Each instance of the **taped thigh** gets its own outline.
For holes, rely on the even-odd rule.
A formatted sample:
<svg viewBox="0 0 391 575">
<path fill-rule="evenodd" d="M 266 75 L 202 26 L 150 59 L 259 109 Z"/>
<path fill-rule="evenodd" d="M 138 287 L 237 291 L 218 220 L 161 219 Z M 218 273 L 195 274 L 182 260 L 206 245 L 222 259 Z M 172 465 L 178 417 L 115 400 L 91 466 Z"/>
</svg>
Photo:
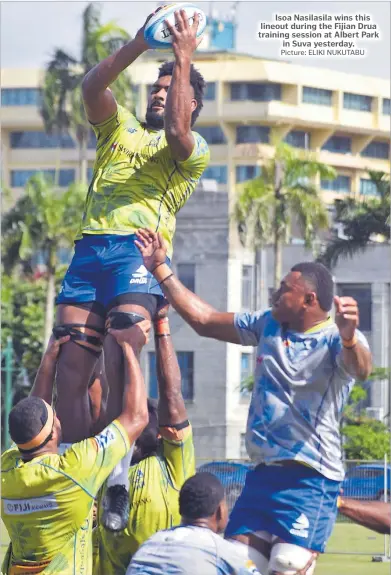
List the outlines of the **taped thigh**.
<svg viewBox="0 0 391 575">
<path fill-rule="evenodd" d="M 70 336 L 70 340 L 91 353 L 96 357 L 100 357 L 103 345 L 104 335 L 104 329 L 96 326 L 92 326 L 84 324 L 72 323 L 59 325 L 53 328 L 53 334 L 58 339 L 65 336 Z"/>
<path fill-rule="evenodd" d="M 313 575 L 315 569 L 318 553 L 312 551 L 294 544 L 286 543 L 278 539 L 272 547 L 269 564 L 269 575 Z"/>
</svg>

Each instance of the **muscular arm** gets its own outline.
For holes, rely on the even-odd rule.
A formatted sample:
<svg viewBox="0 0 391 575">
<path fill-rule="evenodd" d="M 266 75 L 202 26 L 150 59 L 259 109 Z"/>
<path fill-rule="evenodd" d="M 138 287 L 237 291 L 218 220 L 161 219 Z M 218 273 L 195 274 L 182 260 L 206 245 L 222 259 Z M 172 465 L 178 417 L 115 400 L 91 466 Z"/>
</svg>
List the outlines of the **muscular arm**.
<svg viewBox="0 0 391 575">
<path fill-rule="evenodd" d="M 89 121 L 95 124 L 100 124 L 114 115 L 117 109 L 117 103 L 109 87 L 124 70 L 130 65 L 144 52 L 149 48 L 140 37 L 136 37 L 118 50 L 113 54 L 98 64 L 87 73 L 82 84 L 82 89 L 84 104 Z"/>
<path fill-rule="evenodd" d="M 32 388 L 30 394 L 32 396 L 39 397 L 51 405 L 53 393 L 53 387 L 56 371 L 57 359 L 46 352 L 43 356 Z"/>
<path fill-rule="evenodd" d="M 240 339 L 234 324 L 234 314 L 227 312 L 219 312 L 185 287 L 171 271 L 167 264 L 163 264 L 156 268 L 154 275 L 158 282 L 162 282 L 161 286 L 166 298 L 173 307 L 190 326 L 201 336 L 215 339 L 231 343 L 240 344 Z M 166 277 L 172 276 L 163 281 Z"/>
<path fill-rule="evenodd" d="M 176 59 L 171 82 L 167 95 L 165 110 L 165 135 L 173 158 L 183 162 L 191 156 L 194 146 L 194 138 L 191 131 L 191 119 L 192 111 L 190 105 L 192 98 L 192 89 L 190 83 L 190 72 L 191 62 L 190 58 L 184 58 L 180 59 Z"/>
<path fill-rule="evenodd" d="M 391 505 L 385 502 L 375 501 L 358 501 L 354 499 L 347 499 L 341 498 L 339 501 L 339 511 L 344 515 L 348 517 L 357 523 L 372 530 L 382 534 L 389 534 L 391 526 Z"/>
<path fill-rule="evenodd" d="M 124 357 L 125 375 L 125 386 L 123 400 L 123 409 L 118 419 L 128 433 L 130 443 L 134 443 L 148 423 L 147 395 L 143 377 L 137 356 L 131 345 L 123 342 L 122 347 Z"/>
<path fill-rule="evenodd" d="M 361 380 L 366 380 L 370 375 L 372 368 L 372 360 L 370 351 L 365 346 L 359 342 L 353 347 L 349 348 L 343 347 L 342 354 L 343 363 L 347 372 Z"/>
<path fill-rule="evenodd" d="M 187 413 L 182 394 L 181 383 L 181 375 L 179 366 L 172 340 L 170 335 L 158 336 L 155 329 L 155 344 L 157 356 L 157 375 L 159 387 L 159 403 L 158 407 L 159 425 L 169 427 L 185 422 L 187 419 Z M 165 331 L 168 335 L 169 326 L 168 319 L 158 321 L 165 323 Z"/>
</svg>

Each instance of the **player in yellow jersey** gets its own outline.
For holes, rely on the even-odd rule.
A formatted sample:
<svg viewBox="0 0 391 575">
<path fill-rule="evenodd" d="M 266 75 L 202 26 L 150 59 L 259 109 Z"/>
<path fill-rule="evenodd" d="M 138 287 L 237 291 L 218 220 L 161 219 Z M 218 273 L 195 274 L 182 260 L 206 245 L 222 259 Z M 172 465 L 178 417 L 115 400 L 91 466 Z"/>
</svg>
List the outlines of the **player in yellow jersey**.
<svg viewBox="0 0 391 575">
<path fill-rule="evenodd" d="M 61 425 L 51 405 L 54 378 L 60 347 L 66 344 L 69 337 L 51 341 L 43 358 L 30 396 L 20 401 L 12 410 L 9 417 L 10 438 L 17 444 L 1 455 L 1 516 L 10 537 L 10 544 L 1 571 L 2 575 L 90 575 L 92 571 L 92 516 L 94 500 L 100 487 L 117 463 L 132 446 L 148 422 L 147 401 L 145 387 L 138 360 L 138 354 L 148 338 L 149 322 L 145 321 L 126 330 L 111 332 L 121 346 L 124 358 L 125 376 L 124 406 L 121 415 L 96 436 L 75 444 L 62 455 L 58 453 L 61 436 Z"/>
<path fill-rule="evenodd" d="M 178 494 L 185 480 L 195 474 L 195 461 L 192 432 L 181 390 L 181 374 L 171 338 L 167 314 L 168 308 L 163 308 L 154 322 L 154 326 L 157 355 L 156 359 L 159 390 L 159 399 L 157 408 L 150 400 L 149 405 L 150 416 L 149 424 L 136 442 L 131 464 L 128 470 L 130 486 L 129 497 L 126 502 L 130 508 L 129 518 L 126 528 L 119 533 L 114 533 L 104 528 L 101 520 L 105 504 L 105 497 L 101 498 L 98 511 L 98 527 L 96 533 L 99 549 L 95 562 L 94 575 L 124 575 L 132 557 L 142 543 L 158 531 L 179 525 L 180 519 Z"/>
<path fill-rule="evenodd" d="M 177 28 L 172 30 L 174 61 L 163 64 L 149 96 L 145 124 L 117 104 L 109 87 L 121 73 L 148 49 L 144 36 L 144 25 L 133 40 L 92 69 L 83 80 L 83 95 L 86 112 L 97 137 L 96 161 L 80 229 L 75 246 L 75 255 L 65 276 L 57 302 L 58 306 L 55 333 L 59 335 L 69 334 L 72 340 L 64 346 L 57 372 L 58 401 L 56 407 L 62 425 L 65 442 L 79 441 L 89 435 L 91 418 L 86 388 L 104 341 L 105 349 L 105 368 L 110 387 L 108 406 L 109 418 L 115 418 L 120 411 L 122 376 L 120 348 L 111 336 L 105 337 L 105 325 L 119 328 L 144 318 L 152 319 L 163 296 L 160 287 L 143 265 L 141 256 L 134 244 L 136 230 L 141 226 L 148 226 L 161 232 L 170 246 L 167 263 L 171 260 L 176 214 L 189 198 L 209 161 L 209 152 L 206 141 L 191 129 L 203 106 L 204 79 L 190 62 L 197 45 L 198 15 L 191 26 L 180 11 L 176 14 Z M 119 484 L 128 487 L 127 471 L 130 459 L 129 455 L 115 472 Z M 107 526 L 116 531 L 127 524 L 126 510 L 119 510 L 118 520 Z M 118 509 L 117 501 L 113 500 L 113 508 Z"/>
</svg>

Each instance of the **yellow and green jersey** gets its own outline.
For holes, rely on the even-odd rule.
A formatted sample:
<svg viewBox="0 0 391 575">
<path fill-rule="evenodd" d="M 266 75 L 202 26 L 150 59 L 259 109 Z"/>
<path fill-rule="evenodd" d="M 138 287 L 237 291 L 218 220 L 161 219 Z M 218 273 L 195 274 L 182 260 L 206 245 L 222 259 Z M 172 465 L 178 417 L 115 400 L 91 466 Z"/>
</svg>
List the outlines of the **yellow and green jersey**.
<svg viewBox="0 0 391 575">
<path fill-rule="evenodd" d="M 182 439 L 172 439 L 176 436 L 171 429 L 161 428 L 161 444 L 158 454 L 147 458 L 129 468 L 130 492 L 130 511 L 128 525 L 124 531 L 119 533 L 113 533 L 107 530 L 100 524 L 99 517 L 102 513 L 100 500 L 98 511 L 98 526 L 94 532 L 94 575 L 123 575 L 126 571 L 132 557 L 138 549 L 147 539 L 158 531 L 172 527 L 180 524 L 179 503 L 179 492 L 185 480 L 195 474 L 195 459 L 192 432 L 190 426 L 182 430 Z"/>
<path fill-rule="evenodd" d="M 28 462 L 23 461 L 17 448 L 13 447 L 4 453 L 1 458 L 1 514 L 11 542 L 1 570 L 2 575 L 28 575 L 38 573 L 42 575 L 90 575 L 92 571 L 92 514 L 94 500 L 101 486 L 116 465 L 124 456 L 130 448 L 128 436 L 120 423 L 116 420 L 97 436 L 75 444 L 62 455 L 52 454 L 39 456 Z"/>
<path fill-rule="evenodd" d="M 194 131 L 194 150 L 186 161 L 174 160 L 167 142 L 164 131 L 153 130 L 140 123 L 134 115 L 118 105 L 117 112 L 105 122 L 93 126 L 97 139 L 96 157 L 92 181 L 89 188 L 81 227 L 78 236 L 79 240 L 83 234 L 109 234 L 124 235 L 133 234 L 139 228 L 146 227 L 161 232 L 168 245 L 168 257 L 172 256 L 172 242 L 176 224 L 176 214 L 192 194 L 209 161 L 209 149 L 204 139 Z"/>
</svg>

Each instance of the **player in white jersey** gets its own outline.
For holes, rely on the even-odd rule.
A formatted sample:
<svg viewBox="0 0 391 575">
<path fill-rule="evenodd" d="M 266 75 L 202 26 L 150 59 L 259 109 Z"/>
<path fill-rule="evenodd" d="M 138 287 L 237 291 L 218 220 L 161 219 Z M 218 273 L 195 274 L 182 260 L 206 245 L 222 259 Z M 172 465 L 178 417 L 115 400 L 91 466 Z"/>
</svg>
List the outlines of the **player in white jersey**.
<svg viewBox="0 0 391 575">
<path fill-rule="evenodd" d="M 179 507 L 182 518 L 181 525 L 169 530 L 160 531 L 148 539 L 135 554 L 125 575 L 261 575 L 252 560 L 245 557 L 246 553 L 242 551 L 243 544 L 225 540 L 218 534 L 223 532 L 227 524 L 228 518 L 228 510 L 223 487 L 219 480 L 215 475 L 208 473 L 197 473 L 186 481 L 182 487 L 179 496 Z"/>
<path fill-rule="evenodd" d="M 335 323 L 329 316 L 333 301 L 333 281 L 330 272 L 320 264 L 312 262 L 298 264 L 286 275 L 274 296 L 272 309 L 265 312 L 239 313 L 218 312 L 182 285 L 165 263 L 166 251 L 162 237 L 149 230 L 138 230 L 138 245 L 143 257 L 145 266 L 153 272 L 165 295 L 174 308 L 200 335 L 224 341 L 258 348 L 255 375 L 255 384 L 249 411 L 246 439 L 247 449 L 256 467 L 247 474 L 245 487 L 234 508 L 226 532 L 226 537 L 236 539 L 257 550 L 265 558 L 256 565 L 261 572 L 276 575 L 312 575 L 318 554 L 323 552 L 336 518 L 338 496 L 344 473 L 341 458 L 340 417 L 356 378 L 365 379 L 371 371 L 371 356 L 366 339 L 358 330 L 359 315 L 356 301 L 350 297 L 334 298 L 336 309 Z"/>
</svg>

